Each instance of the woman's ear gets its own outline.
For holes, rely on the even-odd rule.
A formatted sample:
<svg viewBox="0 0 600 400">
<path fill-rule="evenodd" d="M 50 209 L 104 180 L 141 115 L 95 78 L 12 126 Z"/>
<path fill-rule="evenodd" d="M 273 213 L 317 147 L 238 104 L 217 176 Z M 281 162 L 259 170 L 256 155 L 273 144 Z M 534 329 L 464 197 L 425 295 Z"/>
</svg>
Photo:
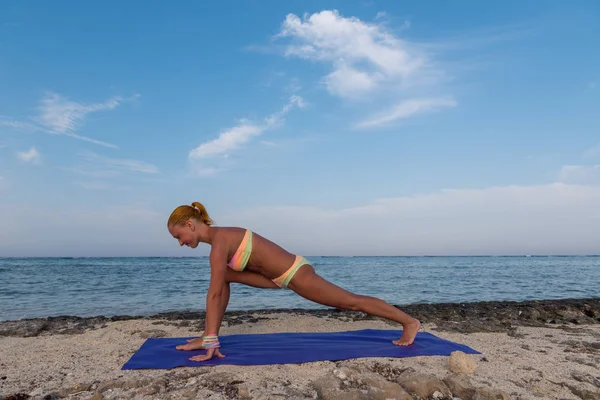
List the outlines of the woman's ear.
<svg viewBox="0 0 600 400">
<path fill-rule="evenodd" d="M 195 226 L 194 222 L 190 219 L 189 218 L 186 222 L 186 225 L 189 227 L 192 232 L 195 231 Z"/>
</svg>

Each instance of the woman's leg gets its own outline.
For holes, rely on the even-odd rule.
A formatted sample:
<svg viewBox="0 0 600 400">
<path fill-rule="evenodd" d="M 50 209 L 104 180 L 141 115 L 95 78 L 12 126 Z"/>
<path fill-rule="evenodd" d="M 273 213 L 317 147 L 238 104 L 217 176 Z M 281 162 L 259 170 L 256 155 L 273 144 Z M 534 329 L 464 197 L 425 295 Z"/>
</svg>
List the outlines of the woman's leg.
<svg viewBox="0 0 600 400">
<path fill-rule="evenodd" d="M 342 309 L 360 311 L 377 316 L 398 322 L 403 326 L 403 333 L 398 340 L 393 341 L 394 344 L 404 346 L 412 344 L 420 327 L 420 322 L 393 306 L 377 298 L 369 296 L 358 295 L 343 289 L 331 283 L 319 276 L 311 265 L 303 265 L 288 284 L 288 288 L 307 299 L 321 304 Z"/>
<path fill-rule="evenodd" d="M 258 273 L 253 272 L 249 271 L 235 271 L 228 268 L 226 272 L 225 278 L 226 282 L 241 283 L 253 287 L 259 288 L 280 289 L 273 281 L 266 277 Z"/>
</svg>

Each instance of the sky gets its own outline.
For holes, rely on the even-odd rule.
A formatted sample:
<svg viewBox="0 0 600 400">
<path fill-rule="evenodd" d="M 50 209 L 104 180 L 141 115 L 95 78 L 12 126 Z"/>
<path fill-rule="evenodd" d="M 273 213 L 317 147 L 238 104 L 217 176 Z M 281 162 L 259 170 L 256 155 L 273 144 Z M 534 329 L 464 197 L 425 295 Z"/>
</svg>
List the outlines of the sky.
<svg viewBox="0 0 600 400">
<path fill-rule="evenodd" d="M 0 256 L 204 256 L 210 247 L 182 248 L 167 232 L 166 221 L 175 206 L 201 201 L 218 226 L 241 226 L 252 230 L 301 255 L 471 255 L 600 254 L 600 4 L 596 1 L 419 2 L 415 1 L 306 1 L 134 2 L 128 1 L 0 1 Z"/>
</svg>

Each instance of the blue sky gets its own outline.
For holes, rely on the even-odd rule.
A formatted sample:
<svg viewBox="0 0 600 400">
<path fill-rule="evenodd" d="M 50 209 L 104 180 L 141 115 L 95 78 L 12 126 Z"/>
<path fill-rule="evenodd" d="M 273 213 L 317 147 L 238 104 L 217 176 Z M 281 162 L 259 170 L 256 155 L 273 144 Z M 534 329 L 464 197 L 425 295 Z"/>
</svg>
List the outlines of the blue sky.
<svg viewBox="0 0 600 400">
<path fill-rule="evenodd" d="M 600 5 L 594 1 L 431 2 L 338 1 L 152 2 L 22 2 L 0 3 L 0 221 L 0 256 L 205 255 L 209 249 L 180 249 L 164 227 L 174 206 L 202 201 L 219 225 L 247 226 L 301 255 L 359 255 L 600 253 L 600 51 Z"/>
</svg>

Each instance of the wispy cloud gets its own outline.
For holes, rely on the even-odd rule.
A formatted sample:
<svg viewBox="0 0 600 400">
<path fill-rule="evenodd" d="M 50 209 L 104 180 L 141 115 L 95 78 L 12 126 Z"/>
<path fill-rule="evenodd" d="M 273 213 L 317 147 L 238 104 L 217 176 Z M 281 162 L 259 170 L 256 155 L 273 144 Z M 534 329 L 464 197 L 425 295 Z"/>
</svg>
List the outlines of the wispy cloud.
<svg viewBox="0 0 600 400">
<path fill-rule="evenodd" d="M 597 87 L 597 82 L 595 81 L 590 81 L 588 84 L 588 89 L 593 90 Z"/>
<path fill-rule="evenodd" d="M 0 126 L 2 126 L 12 128 L 18 130 L 25 130 L 30 131 L 39 130 L 40 128 L 33 124 L 25 122 L 13 120 L 5 116 L 0 116 Z"/>
<path fill-rule="evenodd" d="M 600 165 L 565 165 L 559 170 L 557 177 L 558 181 L 566 183 L 579 184 L 595 184 L 600 183 Z"/>
<path fill-rule="evenodd" d="M 159 172 L 157 167 L 148 163 L 136 160 L 117 158 L 113 158 L 105 157 L 89 151 L 79 152 L 79 157 L 87 164 L 86 166 L 88 170 L 92 167 L 92 171 L 96 173 L 104 174 L 104 176 L 108 176 L 123 172 L 130 172 L 146 174 L 158 174 Z"/>
<path fill-rule="evenodd" d="M 385 87 L 391 84 L 411 85 L 421 80 L 421 76 L 433 72 L 433 67 L 425 53 L 414 43 L 398 38 L 382 23 L 369 23 L 354 17 L 345 18 L 336 10 L 327 10 L 305 16 L 303 20 L 293 14 L 287 15 L 279 33 L 274 37 L 278 39 L 289 38 L 291 42 L 285 47 L 284 55 L 324 63 L 331 65 L 331 72 L 323 78 L 328 91 L 333 95 L 345 98 L 353 98 Z"/>
<path fill-rule="evenodd" d="M 128 98 L 117 97 L 113 97 L 101 103 L 90 103 L 88 104 L 72 101 L 62 95 L 54 93 L 49 93 L 41 99 L 40 104 L 37 108 L 39 114 L 32 118 L 32 122 L 19 121 L 6 117 L 0 117 L 0 126 L 6 126 L 15 129 L 25 131 L 40 131 L 51 134 L 68 136 L 76 139 L 111 148 L 117 148 L 116 145 L 84 136 L 80 135 L 76 133 L 83 125 L 87 116 L 92 113 L 114 109 L 124 102 L 137 99 L 140 95 L 136 95 Z"/>
<path fill-rule="evenodd" d="M 202 160 L 220 157 L 227 157 L 229 153 L 238 149 L 245 144 L 249 142 L 255 137 L 262 135 L 266 131 L 271 130 L 281 126 L 285 121 L 284 116 L 295 107 L 301 108 L 305 106 L 303 99 L 299 96 L 293 95 L 285 106 L 278 112 L 267 117 L 260 123 L 255 123 L 247 120 L 243 120 L 237 125 L 224 131 L 216 138 L 201 144 L 189 152 L 189 159 L 193 162 L 195 173 L 201 176 L 210 176 L 220 171 L 220 169 L 215 167 L 206 167 L 202 162 Z"/>
<path fill-rule="evenodd" d="M 39 153 L 36 149 L 32 147 L 26 152 L 17 152 L 17 156 L 21 161 L 38 165 L 41 164 L 41 156 Z"/>
<path fill-rule="evenodd" d="M 363 128 L 380 126 L 388 124 L 393 121 L 410 117 L 414 115 L 428 112 L 432 112 L 440 110 L 444 108 L 455 107 L 457 104 L 455 100 L 451 98 L 426 98 L 422 99 L 414 99 L 402 101 L 391 109 L 379 114 L 368 117 L 356 125 L 357 128 Z"/>
</svg>

